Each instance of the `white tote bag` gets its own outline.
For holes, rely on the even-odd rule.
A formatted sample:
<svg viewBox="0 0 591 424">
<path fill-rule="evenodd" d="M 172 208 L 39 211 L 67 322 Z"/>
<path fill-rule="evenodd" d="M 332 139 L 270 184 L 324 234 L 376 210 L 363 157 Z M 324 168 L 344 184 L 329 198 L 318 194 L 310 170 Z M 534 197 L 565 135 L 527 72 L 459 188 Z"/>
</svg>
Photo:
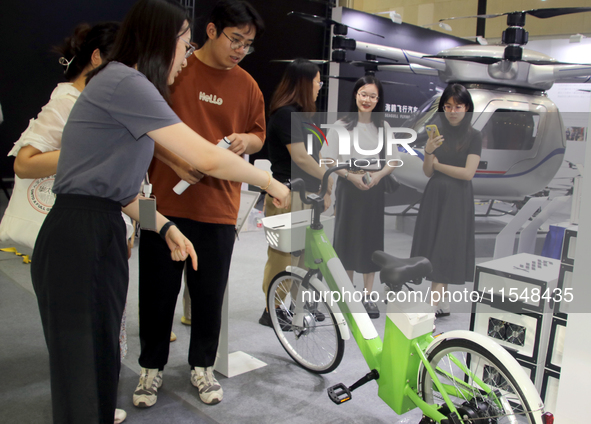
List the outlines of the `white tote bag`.
<svg viewBox="0 0 591 424">
<path fill-rule="evenodd" d="M 7 208 L 0 224 L 0 240 L 4 241 L 9 239 L 21 245 L 33 248 L 40 228 L 47 214 L 55 202 L 55 197 L 52 189 L 55 178 L 55 175 L 36 179 L 22 179 L 15 175 L 15 179 L 14 188 Z"/>
<path fill-rule="evenodd" d="M 42 223 L 55 202 L 55 198 L 52 188 L 56 175 L 34 179 L 22 179 L 15 175 L 15 181 L 13 191 L 7 208 L 0 224 L 0 241 L 11 240 L 19 244 L 33 248 Z M 42 152 L 57 151 L 61 146 L 61 134 L 71 109 L 80 93 L 71 83 L 59 83 L 52 93 L 50 102 L 43 108 L 41 113 L 48 113 L 51 118 L 49 122 L 45 120 L 41 127 L 36 127 L 36 123 L 40 118 L 41 114 L 35 119 L 31 119 L 27 128 L 21 135 L 9 155 L 16 156 L 20 148 L 30 144 Z M 18 144 L 22 140 L 27 140 L 25 144 Z"/>
</svg>

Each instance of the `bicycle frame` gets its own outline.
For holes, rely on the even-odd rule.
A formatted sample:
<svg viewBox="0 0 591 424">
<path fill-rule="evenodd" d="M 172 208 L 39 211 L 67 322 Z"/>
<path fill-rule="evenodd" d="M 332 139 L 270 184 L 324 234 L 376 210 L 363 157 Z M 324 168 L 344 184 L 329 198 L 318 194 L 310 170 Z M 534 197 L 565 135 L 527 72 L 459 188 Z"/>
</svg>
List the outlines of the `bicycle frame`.
<svg viewBox="0 0 591 424">
<path fill-rule="evenodd" d="M 429 361 L 440 345 L 459 341 L 478 346 L 506 368 L 506 375 L 516 376 L 513 381 L 518 382 L 519 400 L 524 400 L 530 409 L 525 411 L 535 424 L 544 423 L 542 416 L 543 404 L 532 382 L 512 356 L 502 347 L 485 336 L 472 332 L 460 330 L 444 333 L 435 339 L 432 334 L 435 315 L 419 310 L 411 304 L 391 302 L 387 306 L 384 340 L 380 338 L 362 303 L 353 299 L 356 291 L 320 222 L 326 185 L 329 174 L 346 166 L 340 165 L 324 174 L 321 193 L 303 198 L 303 181 L 293 182 L 292 189 L 298 189 L 303 202 L 312 205 L 312 224 L 306 228 L 305 247 L 305 265 L 310 271 L 288 266 L 288 270 L 304 279 L 299 293 L 293 285 L 291 296 L 295 303 L 292 324 L 295 332 L 297 328 L 304 328 L 306 286 L 324 292 L 326 305 L 334 316 L 336 325 L 343 339 L 349 339 L 349 328 L 370 369 L 377 371 L 378 396 L 399 415 L 418 407 L 424 415 L 439 423 L 447 419 L 454 423 L 463 423 L 463 418 L 449 396 L 471 401 L 480 398 L 480 394 L 485 393 L 490 401 L 502 410 L 511 409 L 504 394 L 488 385 L 480 378 L 478 369 L 473 370 L 449 352 L 446 356 L 474 385 L 468 385 L 461 379 L 439 367 L 435 369 Z M 422 379 L 426 376 L 446 406 L 426 403 L 421 396 L 425 388 Z M 319 273 L 326 279 L 326 284 L 315 276 Z M 450 382 L 444 385 L 438 375 Z M 338 298 L 332 297 L 339 292 Z"/>
<path fill-rule="evenodd" d="M 422 410 L 425 415 L 439 422 L 447 417 L 437 411 L 437 405 L 429 405 L 418 396 L 418 376 L 421 362 L 427 370 L 443 396 L 447 397 L 446 391 L 427 359 L 424 352 L 434 339 L 431 334 L 434 317 L 430 314 L 425 314 L 417 320 L 417 314 L 411 315 L 410 320 L 414 320 L 405 333 L 387 316 L 383 342 L 360 302 L 348 302 L 345 296 L 340 296 L 336 303 L 347 323 L 370 369 L 376 369 L 380 376 L 377 381 L 379 386 L 378 395 L 399 415 L 418 407 Z M 330 241 L 322 229 L 313 229 L 309 226 L 306 230 L 306 250 L 305 264 L 310 273 L 321 272 L 326 281 L 331 292 L 354 293 L 355 289 L 352 284 Z M 451 412 L 458 412 L 448 397 L 446 401 Z M 395 307 L 395 303 L 390 303 L 388 313 L 392 313 Z M 408 320 L 408 314 L 402 312 L 401 317 Z M 409 329 L 412 338 L 407 337 Z"/>
</svg>

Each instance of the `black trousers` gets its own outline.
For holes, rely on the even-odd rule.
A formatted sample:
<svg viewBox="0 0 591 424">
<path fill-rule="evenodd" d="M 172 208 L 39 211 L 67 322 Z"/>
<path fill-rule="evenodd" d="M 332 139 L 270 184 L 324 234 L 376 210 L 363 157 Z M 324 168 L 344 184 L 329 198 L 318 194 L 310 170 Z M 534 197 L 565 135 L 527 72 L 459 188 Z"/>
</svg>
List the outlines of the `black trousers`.
<svg viewBox="0 0 591 424">
<path fill-rule="evenodd" d="M 121 320 L 126 298 L 128 283 L 128 269 L 125 225 L 121 215 L 121 205 L 114 201 L 90 196 L 72 195 L 58 195 L 54 206 L 48 215 L 41 229 L 35 245 L 31 269 L 32 281 L 37 297 L 45 337 L 49 353 L 53 416 L 54 423 L 90 424 L 97 423 L 113 424 L 120 367 L 119 336 Z"/>
<path fill-rule="evenodd" d="M 186 261 L 187 283 L 192 301 L 192 315 L 191 336 L 188 360 L 190 366 L 208 367 L 214 365 L 221 325 L 221 314 L 223 299 L 228 277 L 235 237 L 235 227 L 231 225 L 204 223 L 182 218 L 169 217 L 193 244 L 198 256 L 198 270 L 194 272 L 190 260 Z M 141 233 L 139 249 L 139 303 L 141 352 L 138 363 L 143 367 L 163 369 L 168 360 L 171 332 L 177 298 L 181 287 L 182 275 L 185 262 L 176 262 L 171 259 L 169 248 L 159 235 L 150 231 Z"/>
</svg>

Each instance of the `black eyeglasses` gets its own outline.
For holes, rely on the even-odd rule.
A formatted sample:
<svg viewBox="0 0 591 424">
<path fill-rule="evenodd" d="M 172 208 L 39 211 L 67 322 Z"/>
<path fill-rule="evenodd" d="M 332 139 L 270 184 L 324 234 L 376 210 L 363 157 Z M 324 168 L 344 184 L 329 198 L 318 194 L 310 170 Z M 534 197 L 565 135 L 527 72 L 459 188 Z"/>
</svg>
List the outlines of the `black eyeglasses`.
<svg viewBox="0 0 591 424">
<path fill-rule="evenodd" d="M 244 48 L 245 56 L 254 52 L 254 47 L 252 47 L 252 44 L 247 44 L 237 39 L 231 38 L 228 36 L 222 31 L 222 32 L 231 43 L 230 46 L 232 50 L 237 50 L 241 48 Z"/>
</svg>

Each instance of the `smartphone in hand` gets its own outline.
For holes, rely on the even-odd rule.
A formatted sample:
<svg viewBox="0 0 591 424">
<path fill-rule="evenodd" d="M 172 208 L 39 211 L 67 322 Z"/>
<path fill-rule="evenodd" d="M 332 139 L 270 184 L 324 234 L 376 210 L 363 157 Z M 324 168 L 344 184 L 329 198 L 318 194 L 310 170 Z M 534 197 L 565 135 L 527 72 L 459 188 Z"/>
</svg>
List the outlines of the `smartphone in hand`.
<svg viewBox="0 0 591 424">
<path fill-rule="evenodd" d="M 369 185 L 371 182 L 371 174 L 368 172 L 367 172 L 363 175 L 362 180 L 366 185 Z"/>
<path fill-rule="evenodd" d="M 430 136 L 433 138 L 438 137 L 440 134 L 436 125 L 426 125 L 425 128 L 429 136 Z"/>
</svg>

